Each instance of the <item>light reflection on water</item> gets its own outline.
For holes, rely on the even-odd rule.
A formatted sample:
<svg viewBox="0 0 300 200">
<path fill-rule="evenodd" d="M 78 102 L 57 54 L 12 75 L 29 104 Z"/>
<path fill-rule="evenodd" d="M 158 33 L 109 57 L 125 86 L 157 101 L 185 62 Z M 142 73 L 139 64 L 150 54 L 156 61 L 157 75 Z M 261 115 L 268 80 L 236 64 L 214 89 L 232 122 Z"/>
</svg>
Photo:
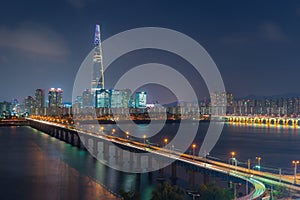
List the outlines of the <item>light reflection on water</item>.
<svg viewBox="0 0 300 200">
<path fill-rule="evenodd" d="M 78 150 L 78 148 L 65 143 L 47 135 L 28 127 L 0 127 L 0 155 L 1 161 L 0 170 L 1 176 L 0 187 L 2 192 L 2 197 L 12 197 L 12 199 L 104 199 L 102 195 L 106 194 L 102 186 L 96 183 L 102 183 L 117 193 L 122 188 L 129 192 L 132 188 L 139 189 L 143 199 L 149 199 L 153 188 L 156 182 L 155 178 L 149 178 L 148 174 L 133 174 L 117 172 L 105 166 L 91 157 L 87 152 Z M 250 158 L 252 163 L 256 163 L 255 156 L 262 156 L 261 165 L 285 169 L 287 171 L 292 169 L 292 160 L 299 159 L 300 145 L 300 133 L 298 129 L 276 126 L 248 126 L 241 124 L 230 125 L 226 124 L 224 128 L 220 139 L 213 150 L 210 155 L 226 161 L 229 157 L 232 150 L 237 152 L 237 159 L 244 162 Z M 163 137 L 173 137 L 177 129 L 177 124 L 168 124 L 159 135 L 151 138 L 151 142 L 160 144 Z M 208 123 L 201 123 L 194 143 L 201 144 L 207 128 Z M 187 177 L 182 167 L 178 171 L 179 183 L 185 186 L 189 184 L 187 180 L 182 180 Z M 111 130 L 117 126 L 113 125 L 103 125 L 108 134 L 111 134 Z M 146 126 L 138 126 L 143 134 L 147 132 Z M 116 134 L 121 134 L 119 129 Z M 18 193 L 14 192 L 17 188 Z M 200 179 L 197 174 L 197 180 Z"/>
</svg>

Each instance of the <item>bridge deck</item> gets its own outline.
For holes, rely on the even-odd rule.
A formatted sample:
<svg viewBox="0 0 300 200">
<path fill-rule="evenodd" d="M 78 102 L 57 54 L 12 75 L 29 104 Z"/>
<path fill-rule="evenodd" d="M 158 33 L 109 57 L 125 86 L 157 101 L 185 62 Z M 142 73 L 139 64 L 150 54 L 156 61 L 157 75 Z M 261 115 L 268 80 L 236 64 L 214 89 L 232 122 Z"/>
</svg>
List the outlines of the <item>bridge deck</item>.
<svg viewBox="0 0 300 200">
<path fill-rule="evenodd" d="M 91 137 L 99 138 L 105 140 L 123 145 L 128 146 L 128 148 L 134 148 L 139 150 L 149 152 L 161 156 L 168 158 L 176 159 L 182 162 L 198 167 L 228 175 L 247 181 L 253 185 L 255 189 L 251 193 L 244 197 L 239 199 L 256 199 L 263 196 L 266 190 L 265 184 L 272 185 L 277 185 L 285 187 L 300 192 L 300 185 L 294 185 L 292 176 L 273 174 L 273 173 L 257 171 L 248 169 L 240 166 L 234 166 L 230 164 L 212 160 L 205 158 L 200 157 L 196 157 L 171 150 L 154 146 L 148 145 L 134 141 L 113 136 L 109 136 L 104 134 L 95 134 L 86 132 L 81 130 L 77 130 L 73 128 L 68 128 L 67 125 L 50 123 L 51 122 L 45 122 L 33 119 L 27 119 L 42 123 L 46 123 L 49 125 L 67 129 L 74 131 L 77 131 L 81 134 L 85 134 Z"/>
</svg>

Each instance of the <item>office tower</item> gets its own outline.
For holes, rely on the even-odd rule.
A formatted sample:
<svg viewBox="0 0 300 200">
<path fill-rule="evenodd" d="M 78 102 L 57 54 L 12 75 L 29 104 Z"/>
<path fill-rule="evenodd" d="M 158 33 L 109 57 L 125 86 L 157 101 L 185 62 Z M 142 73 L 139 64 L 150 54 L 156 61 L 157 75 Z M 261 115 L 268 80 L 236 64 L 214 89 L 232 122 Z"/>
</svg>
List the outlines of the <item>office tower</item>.
<svg viewBox="0 0 300 200">
<path fill-rule="evenodd" d="M 92 78 L 91 87 L 92 93 L 96 93 L 94 92 L 99 89 L 104 89 L 104 73 L 102 55 L 102 50 L 100 32 L 100 25 L 96 25 L 94 40 L 94 47 L 93 66 Z"/>
<path fill-rule="evenodd" d="M 146 92 L 136 92 L 136 96 L 135 105 L 136 108 L 146 108 L 146 102 L 147 104 L 146 99 L 147 95 Z"/>
<path fill-rule="evenodd" d="M 122 97 L 123 95 L 122 101 L 123 99 L 122 105 L 123 103 L 123 108 L 128 108 L 129 106 L 130 98 L 132 93 L 130 89 L 126 89 L 122 90 Z"/>
<path fill-rule="evenodd" d="M 111 96 L 110 102 L 111 108 L 128 108 L 128 105 L 131 94 L 131 90 L 130 89 L 118 90 L 112 90 L 114 89 L 110 90 Z"/>
<path fill-rule="evenodd" d="M 122 108 L 123 106 L 123 95 L 121 90 L 110 90 L 111 96 L 111 108 Z"/>
<path fill-rule="evenodd" d="M 95 107 L 98 108 L 110 108 L 110 102 L 111 94 L 109 90 L 101 89 L 100 90 L 96 90 L 95 97 Z"/>
</svg>

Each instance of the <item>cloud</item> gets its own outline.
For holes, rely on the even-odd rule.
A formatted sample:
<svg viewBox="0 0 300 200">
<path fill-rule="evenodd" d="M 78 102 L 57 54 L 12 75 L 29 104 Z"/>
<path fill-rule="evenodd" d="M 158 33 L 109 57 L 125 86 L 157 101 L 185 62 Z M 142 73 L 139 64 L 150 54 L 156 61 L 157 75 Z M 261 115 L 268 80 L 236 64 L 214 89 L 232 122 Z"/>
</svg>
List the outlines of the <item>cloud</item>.
<svg viewBox="0 0 300 200">
<path fill-rule="evenodd" d="M 272 22 L 265 22 L 260 25 L 260 31 L 259 33 L 262 38 L 271 41 L 288 41 L 288 37 L 287 36 L 282 30 L 279 25 L 276 24 Z"/>
<path fill-rule="evenodd" d="M 4 26 L 0 26 L 0 48 L 7 48 L 15 51 L 15 50 L 29 56 L 35 56 L 39 55 L 44 56 L 51 58 L 63 58 L 69 54 L 69 50 L 65 41 L 62 36 L 61 36 L 53 30 L 47 27 L 32 23 L 24 23 L 17 27 L 11 28 Z"/>
</svg>

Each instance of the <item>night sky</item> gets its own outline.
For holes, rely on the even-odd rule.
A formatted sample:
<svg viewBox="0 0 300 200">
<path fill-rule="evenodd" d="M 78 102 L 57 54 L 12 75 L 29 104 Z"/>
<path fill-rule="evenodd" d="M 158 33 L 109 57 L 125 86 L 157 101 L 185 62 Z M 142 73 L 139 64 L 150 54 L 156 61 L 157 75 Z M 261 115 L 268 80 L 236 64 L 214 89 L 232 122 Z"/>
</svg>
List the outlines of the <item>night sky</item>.
<svg viewBox="0 0 300 200">
<path fill-rule="evenodd" d="M 290 93 L 299 93 L 300 57 L 300 1 L 218 1 L 142 0 L 132 1 L 70 0 L 34 1 L 12 0 L 8 1 L 3 0 L 0 7 L 0 64 L 1 68 L 0 101 L 9 101 L 13 98 L 18 98 L 21 102 L 27 95 L 34 95 L 35 88 L 42 88 L 61 87 L 64 91 L 64 101 L 71 101 L 72 88 L 75 76 L 83 60 L 93 47 L 93 37 L 95 24 L 101 24 L 102 40 L 128 29 L 152 26 L 170 28 L 181 32 L 191 37 L 197 41 L 207 50 L 220 70 L 226 89 L 238 97 L 250 95 L 274 95 Z M 139 56 L 147 56 L 145 52 Z M 108 88 L 110 83 L 106 79 Z"/>
</svg>

